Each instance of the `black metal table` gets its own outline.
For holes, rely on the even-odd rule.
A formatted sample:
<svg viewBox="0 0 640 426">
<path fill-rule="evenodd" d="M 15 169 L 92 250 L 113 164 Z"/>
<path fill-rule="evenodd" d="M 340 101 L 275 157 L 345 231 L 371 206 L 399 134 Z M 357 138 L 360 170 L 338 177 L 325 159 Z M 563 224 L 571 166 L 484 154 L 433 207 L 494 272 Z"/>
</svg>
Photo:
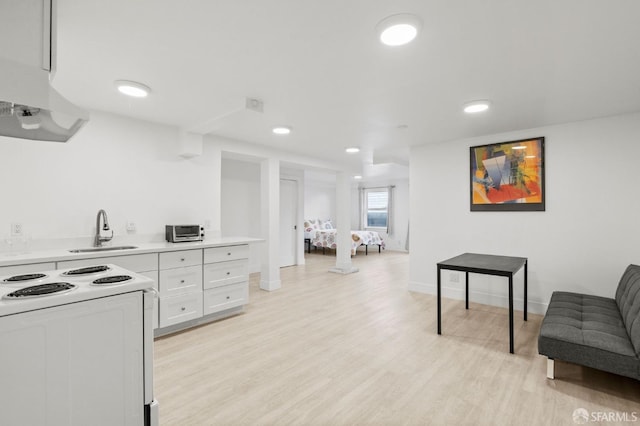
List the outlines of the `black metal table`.
<svg viewBox="0 0 640 426">
<path fill-rule="evenodd" d="M 465 272 L 465 307 L 469 310 L 469 273 L 502 276 L 508 277 L 509 293 L 509 321 L 510 353 L 514 353 L 513 305 L 513 277 L 524 265 L 524 320 L 527 321 L 527 272 L 528 258 L 468 253 L 463 254 L 437 263 L 437 329 L 439 336 L 441 333 L 441 270 L 444 269 Z"/>
</svg>

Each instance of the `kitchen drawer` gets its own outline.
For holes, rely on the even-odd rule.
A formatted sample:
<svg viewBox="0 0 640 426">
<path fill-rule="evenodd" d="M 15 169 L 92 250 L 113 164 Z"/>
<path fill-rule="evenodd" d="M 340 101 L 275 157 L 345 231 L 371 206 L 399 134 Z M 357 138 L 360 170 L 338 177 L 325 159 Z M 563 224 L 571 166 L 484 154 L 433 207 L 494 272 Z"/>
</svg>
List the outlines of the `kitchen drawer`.
<svg viewBox="0 0 640 426">
<path fill-rule="evenodd" d="M 171 252 L 164 252 L 159 254 L 159 261 L 160 269 L 168 269 L 189 266 L 202 265 L 202 249 L 196 249 L 194 250 L 187 250 Z"/>
<path fill-rule="evenodd" d="M 248 277 L 248 259 L 241 259 L 232 261 L 207 264 L 204 265 L 204 276 L 203 289 L 208 289 L 221 286 L 247 281 Z"/>
<path fill-rule="evenodd" d="M 216 288 L 207 290 L 204 291 L 204 315 L 210 314 L 246 304 L 248 300 L 248 282 L 245 282 Z"/>
<path fill-rule="evenodd" d="M 91 266 L 109 264 L 113 264 L 134 272 L 143 272 L 157 270 L 158 268 L 158 257 L 157 253 L 149 253 L 145 254 L 140 254 L 120 256 L 99 257 L 57 262 L 57 269 L 77 268 Z"/>
<path fill-rule="evenodd" d="M 9 276 L 27 274 L 41 272 L 45 271 L 56 270 L 54 261 L 47 263 L 40 263 L 8 266 L 0 267 L 0 276 Z"/>
<path fill-rule="evenodd" d="M 250 253 L 248 244 L 242 245 L 228 246 L 208 248 L 204 250 L 204 264 L 210 263 L 240 259 L 248 259 Z"/>
<path fill-rule="evenodd" d="M 190 267 L 174 268 L 175 269 L 161 270 L 159 273 L 159 289 L 161 297 L 197 292 L 201 292 L 202 288 L 202 266 L 188 266 Z"/>
<path fill-rule="evenodd" d="M 171 297 L 161 297 L 159 303 L 160 314 L 159 321 L 160 327 L 165 327 L 201 317 L 203 313 L 203 301 L 202 292 L 190 294 L 182 295 Z"/>
</svg>

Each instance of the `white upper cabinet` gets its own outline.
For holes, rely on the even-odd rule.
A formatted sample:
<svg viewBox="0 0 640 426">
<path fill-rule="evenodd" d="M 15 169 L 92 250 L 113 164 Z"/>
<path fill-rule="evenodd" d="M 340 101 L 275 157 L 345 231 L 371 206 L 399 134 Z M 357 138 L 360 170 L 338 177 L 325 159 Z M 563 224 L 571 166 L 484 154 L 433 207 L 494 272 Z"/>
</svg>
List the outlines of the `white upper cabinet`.
<svg viewBox="0 0 640 426">
<path fill-rule="evenodd" d="M 2 0 L 0 4 L 0 58 L 39 68 L 47 72 L 52 71 L 52 52 L 55 46 L 51 43 L 54 39 L 55 24 L 52 20 L 52 8 L 55 8 L 55 0 Z"/>
</svg>

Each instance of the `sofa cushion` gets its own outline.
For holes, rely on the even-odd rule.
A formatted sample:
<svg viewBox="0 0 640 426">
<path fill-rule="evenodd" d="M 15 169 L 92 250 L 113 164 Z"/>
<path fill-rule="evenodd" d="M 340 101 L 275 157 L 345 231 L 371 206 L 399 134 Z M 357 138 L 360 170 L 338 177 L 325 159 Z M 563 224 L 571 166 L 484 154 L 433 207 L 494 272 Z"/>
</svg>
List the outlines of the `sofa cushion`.
<svg viewBox="0 0 640 426">
<path fill-rule="evenodd" d="M 640 266 L 636 265 L 629 265 L 622 276 L 616 292 L 615 298 L 628 334 L 635 351 L 635 354 L 640 357 Z"/>
<path fill-rule="evenodd" d="M 634 378 L 640 380 L 640 364 L 635 349 L 630 340 L 616 300 L 602 297 L 565 292 L 554 292 L 541 327 L 538 343 L 539 353 L 553 359 L 559 359 Z"/>
</svg>

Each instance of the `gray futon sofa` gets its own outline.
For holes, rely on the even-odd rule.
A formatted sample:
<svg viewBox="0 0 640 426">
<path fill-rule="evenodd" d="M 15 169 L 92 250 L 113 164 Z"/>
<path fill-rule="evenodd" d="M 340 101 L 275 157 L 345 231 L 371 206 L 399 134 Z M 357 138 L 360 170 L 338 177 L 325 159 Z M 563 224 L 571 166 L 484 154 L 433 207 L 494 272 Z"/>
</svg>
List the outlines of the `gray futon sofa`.
<svg viewBox="0 0 640 426">
<path fill-rule="evenodd" d="M 640 266 L 629 265 L 622 276 L 613 299 L 603 297 L 567 292 L 554 292 L 543 320 L 538 341 L 538 352 L 548 357 L 547 370 L 547 377 L 554 379 L 554 359 L 561 360 L 594 368 L 640 380 Z"/>
</svg>

